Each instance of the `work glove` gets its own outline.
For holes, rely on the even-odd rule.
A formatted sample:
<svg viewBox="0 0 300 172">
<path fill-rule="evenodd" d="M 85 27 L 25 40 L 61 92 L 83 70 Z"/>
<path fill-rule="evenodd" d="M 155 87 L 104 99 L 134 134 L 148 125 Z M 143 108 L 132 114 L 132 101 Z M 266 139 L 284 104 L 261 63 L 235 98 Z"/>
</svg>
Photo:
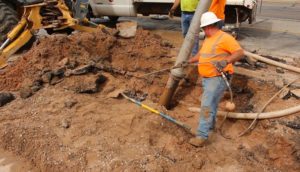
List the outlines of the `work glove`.
<svg viewBox="0 0 300 172">
<path fill-rule="evenodd" d="M 218 72 L 222 72 L 224 68 L 228 65 L 228 62 L 225 60 L 222 60 L 218 61 L 213 61 L 211 62 L 216 68 Z"/>
</svg>

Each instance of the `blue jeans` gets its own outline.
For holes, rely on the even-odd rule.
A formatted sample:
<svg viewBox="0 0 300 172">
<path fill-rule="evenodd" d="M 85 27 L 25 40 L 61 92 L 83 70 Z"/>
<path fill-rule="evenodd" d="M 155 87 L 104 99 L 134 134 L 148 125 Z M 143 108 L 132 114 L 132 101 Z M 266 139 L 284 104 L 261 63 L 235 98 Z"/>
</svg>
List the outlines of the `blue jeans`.
<svg viewBox="0 0 300 172">
<path fill-rule="evenodd" d="M 191 23 L 192 19 L 194 15 L 195 14 L 190 14 L 182 13 L 181 16 L 181 21 L 182 33 L 184 37 L 185 37 L 187 33 Z M 195 36 L 195 40 L 193 49 L 191 54 L 193 55 L 191 56 L 195 56 L 198 52 L 199 46 L 199 34 L 196 34 Z"/>
<path fill-rule="evenodd" d="M 197 130 L 197 137 L 201 137 L 202 138 L 207 139 L 209 134 L 209 131 L 213 129 L 215 124 L 216 119 L 216 115 L 219 102 L 223 95 L 225 90 L 226 90 L 226 84 L 222 77 L 218 76 L 219 77 L 203 78 L 202 77 L 202 82 L 203 92 L 201 102 L 201 107 L 199 123 Z"/>
</svg>

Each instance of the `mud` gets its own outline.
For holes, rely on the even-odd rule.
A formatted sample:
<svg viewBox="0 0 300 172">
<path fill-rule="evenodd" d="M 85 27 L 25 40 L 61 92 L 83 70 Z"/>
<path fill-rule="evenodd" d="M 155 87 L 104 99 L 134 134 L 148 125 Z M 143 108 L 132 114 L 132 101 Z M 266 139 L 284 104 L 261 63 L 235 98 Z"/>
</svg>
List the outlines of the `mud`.
<svg viewBox="0 0 300 172">
<path fill-rule="evenodd" d="M 158 109 L 196 128 L 198 121 L 198 114 L 193 114 L 186 109 L 191 106 L 199 106 L 201 93 L 201 79 L 192 82 L 182 81 L 176 95 L 176 104 L 168 111 L 158 106 L 157 103 L 167 81 L 168 74 L 162 73 L 144 78 L 136 77 L 153 71 L 173 66 L 172 45 L 161 37 L 145 30 L 138 30 L 137 37 L 130 39 L 124 39 L 116 37 L 113 30 L 101 31 L 93 34 L 85 33 L 77 33 L 69 36 L 59 35 L 43 38 L 21 59 L 8 68 L 1 76 L 0 91 L 18 90 L 25 85 L 32 85 L 32 81 L 41 80 L 46 72 L 62 70 L 63 74 L 61 81 L 54 84 L 43 81 L 43 87 L 32 96 L 26 99 L 22 99 L 17 96 L 16 100 L 0 108 L 0 148 L 22 158 L 26 159 L 33 171 L 300 171 L 299 154 L 300 150 L 299 131 L 282 125 L 279 121 L 293 121 L 298 114 L 279 119 L 265 120 L 259 122 L 254 131 L 243 137 L 233 140 L 225 139 L 216 131 L 211 134 L 208 144 L 202 148 L 196 148 L 188 144 L 188 139 L 192 137 L 188 132 L 156 115 L 151 113 L 120 97 L 117 99 L 109 98 L 109 94 L 119 89 L 128 89 L 131 96 L 150 106 Z M 258 111 L 263 105 L 278 89 L 271 84 L 260 82 L 237 75 L 233 80 L 234 101 L 237 105 L 237 111 Z M 242 120 L 227 120 L 224 126 L 227 135 L 235 136 L 249 125 L 250 121 Z M 97 75 L 103 75 L 106 79 L 99 87 L 98 91 L 92 94 L 77 94 L 76 89 L 88 82 L 90 87 Z M 268 107 L 267 111 L 276 110 L 299 104 L 299 100 L 292 97 L 287 100 L 277 99 Z M 91 63 L 96 67 L 88 72 L 78 75 L 64 75 L 70 70 L 75 70 Z M 100 70 L 99 65 L 107 67 L 111 70 Z M 217 120 L 217 127 L 219 127 L 221 118 Z M 220 109 L 224 108 L 224 103 L 220 103 Z M 224 101 L 229 98 L 225 94 Z"/>
</svg>

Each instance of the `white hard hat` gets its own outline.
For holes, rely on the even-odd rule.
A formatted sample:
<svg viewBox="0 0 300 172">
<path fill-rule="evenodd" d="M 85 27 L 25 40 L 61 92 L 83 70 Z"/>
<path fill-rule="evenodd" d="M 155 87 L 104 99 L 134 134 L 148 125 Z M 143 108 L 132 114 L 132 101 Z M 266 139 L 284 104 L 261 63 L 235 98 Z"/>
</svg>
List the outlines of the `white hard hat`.
<svg viewBox="0 0 300 172">
<path fill-rule="evenodd" d="M 204 27 L 215 23 L 221 20 L 222 19 L 217 18 L 217 16 L 212 12 L 206 12 L 202 14 L 201 19 L 201 23 L 200 27 Z"/>
</svg>

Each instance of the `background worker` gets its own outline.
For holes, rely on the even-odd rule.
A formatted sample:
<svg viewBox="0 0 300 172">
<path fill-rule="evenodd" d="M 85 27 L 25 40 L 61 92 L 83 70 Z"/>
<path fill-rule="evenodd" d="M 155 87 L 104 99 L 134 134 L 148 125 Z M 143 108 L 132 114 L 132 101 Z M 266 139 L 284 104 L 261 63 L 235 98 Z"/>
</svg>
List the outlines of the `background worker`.
<svg viewBox="0 0 300 172">
<path fill-rule="evenodd" d="M 198 69 L 199 74 L 202 78 L 203 93 L 201 100 L 201 107 L 199 124 L 197 129 L 195 138 L 190 139 L 189 143 L 195 146 L 202 146 L 208 138 L 210 132 L 214 127 L 218 105 L 219 102 L 222 97 L 224 92 L 226 89 L 226 84 L 219 71 L 223 71 L 229 75 L 233 75 L 233 67 L 232 63 L 242 58 L 244 54 L 244 52 L 237 41 L 230 35 L 220 30 L 218 26 L 221 19 L 217 18 L 213 12 L 207 12 L 202 15 L 201 20 L 201 27 L 204 31 L 206 37 L 200 50 L 197 55 L 189 60 L 189 63 L 199 62 Z"/>
<path fill-rule="evenodd" d="M 225 24 L 225 10 L 226 0 L 213 0 L 209 9 L 209 11 L 214 13 L 217 17 L 218 18 L 222 20 L 218 22 L 220 30 L 221 28 L 222 30 L 222 28 Z"/>
<path fill-rule="evenodd" d="M 199 0 L 175 0 L 175 1 L 169 12 L 170 19 L 171 18 L 172 18 L 174 14 L 175 11 L 179 5 L 180 3 L 181 11 L 181 24 L 183 36 L 185 37 L 189 28 L 192 19 L 194 15 L 194 13 L 197 7 Z M 215 13 L 217 17 L 222 20 L 219 23 L 220 30 L 225 24 L 225 10 L 226 0 L 212 0 L 211 6 L 210 7 L 208 11 L 213 12 Z M 195 36 L 195 43 L 194 47 L 192 51 L 192 56 L 193 56 L 198 52 L 199 44 L 199 35 Z"/>
<path fill-rule="evenodd" d="M 169 12 L 170 19 L 171 18 L 172 18 L 176 9 L 179 5 L 180 3 L 181 13 L 181 21 L 182 33 L 184 37 L 185 37 L 187 33 L 193 17 L 198 4 L 198 1 L 200 0 L 175 0 L 175 1 Z M 197 54 L 199 47 L 199 34 L 195 35 L 195 41 L 194 46 L 192 50 L 192 56 L 194 56 Z"/>
<path fill-rule="evenodd" d="M 182 33 L 184 37 L 185 37 L 187 33 L 196 9 L 198 4 L 199 0 L 175 0 L 175 1 L 169 12 L 169 16 L 172 18 L 174 14 L 175 11 L 179 5 L 180 3 L 181 13 L 181 21 Z M 225 8 L 226 0 L 212 0 L 211 7 L 210 5 L 209 11 L 216 13 L 218 17 L 219 18 L 223 20 L 218 23 L 220 29 L 224 26 L 225 14 Z M 185 77 L 185 81 L 191 83 L 195 83 L 197 80 L 197 69 L 195 68 L 189 68 L 189 69 L 186 79 Z M 198 53 L 199 47 L 199 34 L 195 34 L 195 40 L 191 55 L 192 57 L 196 55 Z M 200 34 L 202 35 L 201 38 L 204 34 Z M 203 33 L 202 30 L 201 33 Z"/>
</svg>

